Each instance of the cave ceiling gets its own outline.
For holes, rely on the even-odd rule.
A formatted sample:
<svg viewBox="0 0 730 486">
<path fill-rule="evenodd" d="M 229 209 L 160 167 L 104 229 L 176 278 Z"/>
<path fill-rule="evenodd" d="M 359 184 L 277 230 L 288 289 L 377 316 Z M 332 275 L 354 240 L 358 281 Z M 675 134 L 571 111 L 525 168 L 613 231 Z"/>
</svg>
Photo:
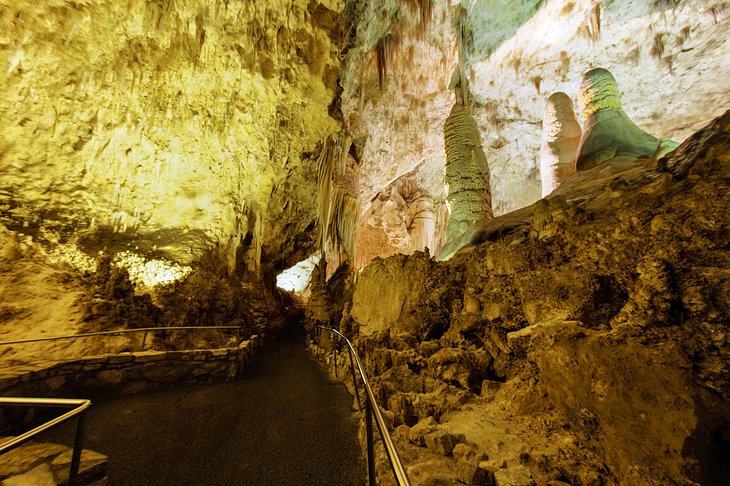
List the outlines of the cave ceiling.
<svg viewBox="0 0 730 486">
<path fill-rule="evenodd" d="M 224 253 L 230 266 L 281 270 L 316 252 L 318 145 L 330 134 L 344 132 L 352 142 L 350 164 L 358 170 L 354 195 L 359 203 L 357 265 L 364 265 L 374 257 L 428 248 L 434 253 L 442 241 L 448 211 L 443 178 L 445 160 L 443 125 L 455 101 L 450 84 L 460 59 L 468 80 L 470 107 L 489 164 L 493 210 L 496 216 L 529 205 L 541 197 L 539 158 L 544 103 L 551 94 L 561 90 L 576 101 L 582 73 L 599 66 L 610 70 L 620 85 L 627 114 L 651 135 L 682 140 L 730 106 L 726 76 L 730 63 L 727 36 L 730 10 L 724 1 L 552 0 L 433 2 L 314 0 L 225 1 L 183 0 L 57 0 L 40 2 L 0 0 L 0 221 L 10 229 L 50 244 L 74 246 L 90 254 L 106 248 L 122 248 L 187 264 L 212 247 Z M 415 217 L 425 208 L 434 216 L 429 221 Z"/>
</svg>

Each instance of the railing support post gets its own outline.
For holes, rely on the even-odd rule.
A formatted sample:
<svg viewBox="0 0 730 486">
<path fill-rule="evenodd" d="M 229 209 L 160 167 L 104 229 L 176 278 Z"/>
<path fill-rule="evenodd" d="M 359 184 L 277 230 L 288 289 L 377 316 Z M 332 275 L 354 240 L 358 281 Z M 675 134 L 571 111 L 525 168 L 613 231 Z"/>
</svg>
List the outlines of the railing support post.
<svg viewBox="0 0 730 486">
<path fill-rule="evenodd" d="M 333 353 L 332 351 L 333 356 L 334 368 L 335 378 L 339 378 L 338 377 L 337 355 L 336 348 L 333 343 Z"/>
<path fill-rule="evenodd" d="M 76 431 L 69 474 L 69 479 L 68 486 L 77 486 L 78 477 L 85 430 L 86 412 L 84 411 L 78 416 L 77 420 Z"/>
<path fill-rule="evenodd" d="M 349 352 L 351 367 L 351 371 L 353 380 L 353 384 L 359 412 L 362 413 L 362 408 L 357 380 L 355 372 L 355 367 L 353 357 L 351 349 Z"/>
<path fill-rule="evenodd" d="M 368 466 L 368 470 L 369 486 L 376 486 L 375 460 L 373 430 L 373 422 L 372 411 L 370 401 L 366 400 L 365 406 L 366 414 L 366 430 L 367 444 Z"/>
<path fill-rule="evenodd" d="M 143 335 L 143 339 L 141 345 L 141 351 L 144 351 L 145 347 L 145 344 L 147 337 L 148 332 L 146 330 Z"/>
</svg>

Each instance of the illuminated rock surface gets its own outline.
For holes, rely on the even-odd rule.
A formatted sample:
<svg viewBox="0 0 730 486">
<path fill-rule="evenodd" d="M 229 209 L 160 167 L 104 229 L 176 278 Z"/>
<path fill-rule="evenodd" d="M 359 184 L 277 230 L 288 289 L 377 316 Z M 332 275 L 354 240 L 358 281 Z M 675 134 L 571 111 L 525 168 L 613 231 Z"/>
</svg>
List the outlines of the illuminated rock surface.
<svg viewBox="0 0 730 486">
<path fill-rule="evenodd" d="M 656 137 L 681 141 L 730 107 L 730 99 L 724 73 L 730 69 L 730 57 L 725 34 L 730 21 L 725 3 L 719 0 L 655 2 L 651 0 L 599 2 L 591 0 L 526 0 L 510 2 L 433 2 L 431 21 L 422 29 L 418 12 L 397 1 L 373 0 L 359 3 L 356 45 L 348 54 L 344 75 L 342 107 L 346 124 L 358 146 L 362 171 L 361 198 L 364 213 L 377 204 L 377 195 L 398 178 L 427 163 L 436 173 L 445 166 L 441 129 L 455 100 L 448 84 L 457 64 L 455 23 L 466 26 L 466 71 L 473 100 L 471 111 L 479 128 L 490 171 L 492 204 L 496 216 L 530 205 L 541 197 L 540 161 L 542 112 L 549 94 L 560 91 L 574 99 L 579 113 L 579 87 L 582 74 L 595 67 L 607 68 L 621 84 L 623 103 L 632 122 Z M 391 64 L 383 85 L 379 90 L 375 45 L 388 28 L 399 35 L 391 54 Z M 420 250 L 396 235 L 386 243 L 393 246 L 392 253 Z M 393 207 L 384 207 L 381 215 L 367 216 L 374 221 L 396 219 Z M 383 233 L 375 226 L 373 241 L 381 242 Z M 366 238 L 368 228 L 366 224 L 359 235 Z M 596 26 L 595 12 L 601 17 Z"/>
<path fill-rule="evenodd" d="M 575 172 L 575 162 L 581 138 L 581 128 L 577 121 L 572 101 L 565 93 L 559 92 L 551 95 L 546 103 L 543 121 L 543 134 L 540 158 L 540 168 L 542 193 L 543 197 L 547 196 L 571 175 Z"/>
<path fill-rule="evenodd" d="M 77 237 L 99 230 L 121 247 L 126 242 L 146 253 L 160 252 L 178 262 L 188 263 L 216 242 L 226 249 L 234 267 L 237 252 L 262 246 L 267 257 L 297 252 L 296 237 L 311 223 L 314 194 L 305 181 L 314 174 L 303 153 L 312 151 L 316 143 L 339 125 L 327 112 L 336 90 L 340 2 L 278 1 L 256 2 L 122 2 L 99 0 L 84 2 L 20 2 L 4 0 L 0 4 L 0 110 L 3 128 L 0 138 L 0 200 L 5 224 L 28 233 L 48 232 Z M 247 234 L 254 234 L 257 217 L 268 229 L 259 241 L 243 242 Z"/>
<path fill-rule="evenodd" d="M 556 0 L 486 1 L 316 0 L 22 1 L 0 0 L 0 339 L 8 340 L 143 326 L 224 324 L 242 327 L 242 334 L 274 330 L 301 301 L 275 290 L 276 274 L 316 253 L 319 186 L 318 157 L 326 139 L 341 139 L 347 179 L 334 193 L 347 204 L 347 226 L 354 252 L 349 266 L 334 268 L 331 254 L 315 267 L 306 314 L 308 324 L 330 324 L 356 336 L 388 415 L 400 428 L 401 446 L 415 484 L 467 478 L 505 483 L 656 484 L 696 482 L 716 485 L 727 476 L 728 398 L 727 118 L 662 160 L 655 153 L 609 150 L 611 158 L 571 176 L 541 200 L 542 124 L 548 93 L 564 92 L 582 112 L 579 93 L 582 74 L 601 66 L 618 79 L 625 117 L 640 128 L 621 135 L 625 143 L 649 146 L 641 134 L 683 142 L 730 107 L 728 32 L 730 12 L 724 0 Z M 445 244 L 450 212 L 446 190 L 444 125 L 454 105 L 451 76 L 460 67 L 469 81 L 468 106 L 489 170 L 479 186 L 488 189 L 495 218 L 470 224 L 462 237 Z M 61 356 L 137 349 L 138 338 L 0 348 L 1 364 Z M 466 435 L 448 458 L 411 443 L 411 427 L 430 416 L 440 437 Z M 216 345 L 226 338 L 214 333 L 194 337 L 156 338 L 146 345 L 162 349 Z"/>
</svg>

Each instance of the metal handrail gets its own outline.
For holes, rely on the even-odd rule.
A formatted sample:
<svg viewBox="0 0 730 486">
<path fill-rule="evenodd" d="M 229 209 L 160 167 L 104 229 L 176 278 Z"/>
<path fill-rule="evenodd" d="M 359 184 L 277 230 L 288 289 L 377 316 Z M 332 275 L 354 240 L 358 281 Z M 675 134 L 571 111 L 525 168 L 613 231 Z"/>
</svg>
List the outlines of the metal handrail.
<svg viewBox="0 0 730 486">
<path fill-rule="evenodd" d="M 77 482 L 81 455 L 86 417 L 86 412 L 91 404 L 91 400 L 85 399 L 41 398 L 32 398 L 0 397 L 0 406 L 29 406 L 33 407 L 66 408 L 74 407 L 73 409 L 58 417 L 42 424 L 20 435 L 0 444 L 0 455 L 5 453 L 27 442 L 42 432 L 49 430 L 73 418 L 78 415 L 68 482 L 69 486 L 75 486 Z"/>
<path fill-rule="evenodd" d="M 384 447 L 396 480 L 399 486 L 410 486 L 410 482 L 388 430 L 362 366 L 358 356 L 352 344 L 346 336 L 334 329 L 322 326 L 317 327 L 331 332 L 343 339 L 348 346 L 356 395 L 359 403 L 359 394 L 354 373 L 354 367 L 356 363 L 366 396 L 365 404 L 366 418 L 366 428 L 368 444 L 368 468 L 369 484 L 372 486 L 376 485 L 375 474 L 374 445 L 372 429 L 372 416 L 375 415 L 375 421 L 383 441 Z"/>
<path fill-rule="evenodd" d="M 145 340 L 146 338 L 146 333 L 152 331 L 177 330 L 187 330 L 218 329 L 241 329 L 241 326 L 183 326 L 181 327 L 160 327 L 144 328 L 126 329 L 110 331 L 103 331 L 73 335 L 26 339 L 11 341 L 0 341 L 0 345 L 8 345 L 25 343 L 71 339 L 96 336 L 120 334 L 140 332 L 145 332 Z"/>
</svg>

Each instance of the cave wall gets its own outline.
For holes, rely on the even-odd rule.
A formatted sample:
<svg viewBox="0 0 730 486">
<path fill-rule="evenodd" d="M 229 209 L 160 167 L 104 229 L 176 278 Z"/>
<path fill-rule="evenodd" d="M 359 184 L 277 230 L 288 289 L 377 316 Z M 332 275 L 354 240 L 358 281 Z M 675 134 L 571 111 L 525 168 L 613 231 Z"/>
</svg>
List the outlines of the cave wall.
<svg viewBox="0 0 730 486">
<path fill-rule="evenodd" d="M 671 137 L 679 142 L 730 107 L 727 84 L 723 78 L 730 60 L 725 32 L 730 22 L 730 11 L 725 1 L 579 0 L 526 0 L 511 2 L 476 1 L 432 2 L 430 21 L 424 24 L 413 2 L 370 0 L 356 12 L 354 47 L 349 51 L 343 76 L 343 114 L 361 155 L 361 195 L 364 215 L 359 228 L 363 254 L 373 254 L 366 246 L 371 242 L 381 242 L 385 233 L 391 253 L 422 250 L 402 237 L 401 218 L 385 212 L 396 212 L 397 203 L 385 207 L 377 202 L 388 197 L 387 188 L 397 180 L 425 167 L 432 173 L 444 172 L 443 124 L 455 99 L 448 85 L 459 60 L 458 33 L 464 38 L 463 58 L 473 101 L 470 109 L 479 127 L 490 170 L 494 212 L 498 215 L 529 205 L 541 197 L 539 166 L 543 110 L 548 97 L 555 91 L 564 91 L 578 104 L 578 88 L 582 74 L 595 66 L 609 69 L 619 82 L 626 112 L 639 126 L 656 137 Z M 389 45 L 381 39 L 392 36 L 387 75 L 379 88 L 377 51 Z M 420 188 L 438 203 L 444 199 L 442 180 L 431 180 Z M 372 210 L 384 213 L 373 217 Z"/>
<path fill-rule="evenodd" d="M 306 157 L 318 141 L 340 125 L 328 112 L 336 91 L 342 0 L 265 1 L 141 0 L 59 0 L 38 2 L 1 0 L 0 7 L 0 214 L 7 227 L 53 241 L 65 240 L 69 234 L 103 232 L 108 243 L 128 241 L 137 251 L 156 251 L 177 262 L 188 263 L 205 248 L 218 244 L 228 255 L 231 268 L 245 258 L 254 267 L 260 255 L 277 255 L 277 266 L 293 263 L 314 245 L 310 238 L 299 236 L 314 220 L 314 192 L 308 181 L 316 173 Z"/>
<path fill-rule="evenodd" d="M 660 162 L 621 156 L 573 176 L 548 197 L 520 211 L 497 217 L 480 229 L 476 244 L 467 246 L 446 262 L 436 262 L 420 252 L 377 259 L 360 272 L 341 322 L 348 322 L 379 401 L 393 418 L 397 447 L 407 452 L 409 475 L 429 466 L 431 477 L 453 477 L 449 470 L 465 460 L 417 440 L 424 429 L 466 436 L 455 441 L 473 445 L 490 458 L 479 463 L 502 484 L 551 484 L 551 480 L 574 484 L 725 484 L 728 472 L 730 412 L 729 359 L 730 286 L 729 213 L 726 209 L 730 169 L 730 114 L 729 110 Z"/>
</svg>

